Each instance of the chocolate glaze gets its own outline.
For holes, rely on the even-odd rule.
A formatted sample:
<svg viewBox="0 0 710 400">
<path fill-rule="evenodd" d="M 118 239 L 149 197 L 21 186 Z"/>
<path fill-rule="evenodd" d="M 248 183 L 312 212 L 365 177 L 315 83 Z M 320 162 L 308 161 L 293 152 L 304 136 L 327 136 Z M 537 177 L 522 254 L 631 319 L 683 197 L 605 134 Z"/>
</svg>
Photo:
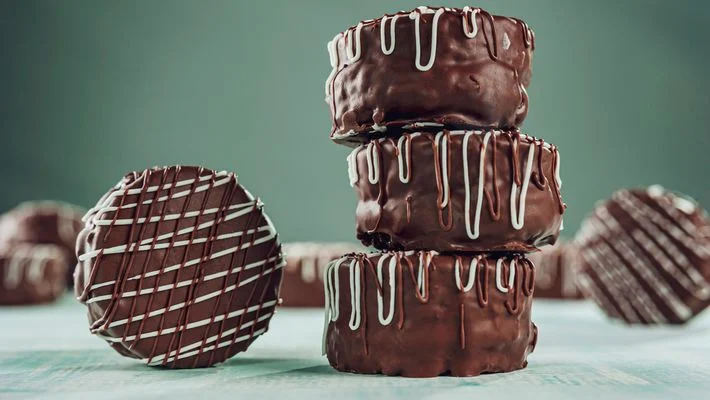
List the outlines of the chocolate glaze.
<svg viewBox="0 0 710 400">
<path fill-rule="evenodd" d="M 597 303 L 608 316 L 633 324 L 683 324 L 710 305 L 710 221 L 703 210 L 693 201 L 665 190 L 659 186 L 653 186 L 647 189 L 620 190 L 604 203 L 599 204 L 584 222 L 575 240 L 579 246 L 580 273 L 579 280 L 581 289 Z"/>
<path fill-rule="evenodd" d="M 362 141 L 370 137 L 378 137 L 386 130 L 417 122 L 442 124 L 447 127 L 472 127 L 512 128 L 521 124 L 528 113 L 528 96 L 525 89 L 530 84 L 535 34 L 522 20 L 500 16 L 494 16 L 479 8 L 435 8 L 421 7 L 411 11 L 406 11 L 363 22 L 338 35 L 328 44 L 333 70 L 326 83 L 326 97 L 333 119 L 331 138 L 337 141 Z M 432 41 L 436 48 L 432 55 Z"/>
<path fill-rule="evenodd" d="M 577 286 L 578 252 L 575 245 L 569 242 L 558 242 L 555 245 L 542 248 L 539 252 L 531 253 L 527 255 L 530 260 L 534 264 L 536 269 L 535 292 L 535 298 L 575 300 L 585 298 Z"/>
<path fill-rule="evenodd" d="M 386 250 L 434 250 L 442 252 L 533 251 L 538 246 L 554 243 L 558 236 L 565 206 L 560 197 L 559 156 L 556 147 L 514 131 L 442 131 L 435 135 L 427 133 L 406 134 L 397 139 L 388 138 L 376 140 L 355 149 L 348 158 L 350 181 L 354 186 L 359 200 L 356 213 L 358 238 L 365 244 Z M 479 171 L 483 171 L 483 188 L 479 187 Z M 485 154 L 481 168 L 481 154 Z"/>
<path fill-rule="evenodd" d="M 76 262 L 75 248 L 77 236 L 83 227 L 82 217 L 86 211 L 71 204 L 49 201 L 40 201 L 23 203 L 14 209 L 0 217 L 0 242 L 11 245 L 20 243 L 54 245 L 59 247 L 64 254 L 67 285 L 73 286 L 73 273 Z"/>
<path fill-rule="evenodd" d="M 346 256 L 330 264 L 326 277 L 326 328 L 324 334 L 324 350 L 331 365 L 341 371 L 414 377 L 431 377 L 439 375 L 473 376 L 489 372 L 506 372 L 523 368 L 527 365 L 526 356 L 534 350 L 537 338 L 537 328 L 530 320 L 534 275 L 533 265 L 521 255 L 468 255 L 452 256 L 429 252 L 355 254 Z"/>
<path fill-rule="evenodd" d="M 130 173 L 87 214 L 85 227 L 78 240 L 79 263 L 76 273 L 76 291 L 80 301 L 87 305 L 91 332 L 104 339 L 122 355 L 140 359 L 150 365 L 174 368 L 206 367 L 221 362 L 244 350 L 265 331 L 277 305 L 283 262 L 278 237 L 260 202 L 241 186 L 233 173 L 217 172 L 197 167 L 165 167 Z"/>
<path fill-rule="evenodd" d="M 345 254 L 362 250 L 361 246 L 350 243 L 285 243 L 283 247 L 286 261 L 280 295 L 283 300 L 282 307 L 324 307 L 323 275 L 326 267 L 333 260 L 339 258 Z"/>
<path fill-rule="evenodd" d="M 63 249 L 53 245 L 40 245 L 15 244 L 0 246 L 0 305 L 23 305 L 45 303 L 56 300 L 64 293 L 66 286 L 65 280 L 67 263 Z"/>
</svg>

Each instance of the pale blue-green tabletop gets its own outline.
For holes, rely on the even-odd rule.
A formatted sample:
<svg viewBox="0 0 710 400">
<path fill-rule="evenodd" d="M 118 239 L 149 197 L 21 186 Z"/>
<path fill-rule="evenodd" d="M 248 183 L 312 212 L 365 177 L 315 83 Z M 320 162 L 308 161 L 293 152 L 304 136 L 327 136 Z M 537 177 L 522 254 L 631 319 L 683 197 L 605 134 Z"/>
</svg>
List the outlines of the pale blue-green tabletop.
<svg viewBox="0 0 710 400">
<path fill-rule="evenodd" d="M 36 307 L 0 308 L 0 399 L 40 398 L 57 399 L 137 399 L 141 398 L 198 399 L 203 400 L 221 398 L 246 400 L 335 398 L 339 400 L 352 398 L 405 399 L 575 399 L 710 399 L 710 315 L 702 315 L 685 328 L 632 328 L 608 322 L 590 302 L 550 302 L 535 300 L 533 315 L 540 329 L 539 343 L 527 369 L 513 373 L 488 375 L 472 378 L 443 377 L 428 379 L 416 379 L 339 373 L 330 368 L 320 351 L 323 316 L 320 310 L 279 309 L 267 334 L 258 339 L 248 351 L 217 367 L 207 369 L 174 371 L 149 368 L 136 361 L 121 357 L 100 340 L 89 334 L 83 307 L 68 296 L 56 304 Z"/>
</svg>

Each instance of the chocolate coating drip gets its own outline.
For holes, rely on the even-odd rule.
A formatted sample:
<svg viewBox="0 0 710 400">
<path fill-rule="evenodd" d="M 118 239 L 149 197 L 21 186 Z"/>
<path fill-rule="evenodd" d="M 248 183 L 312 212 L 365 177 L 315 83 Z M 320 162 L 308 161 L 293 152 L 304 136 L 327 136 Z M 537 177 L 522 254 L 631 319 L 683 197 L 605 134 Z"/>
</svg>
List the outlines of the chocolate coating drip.
<svg viewBox="0 0 710 400">
<path fill-rule="evenodd" d="M 573 243 L 565 242 L 559 242 L 552 246 L 545 247 L 536 253 L 531 253 L 527 255 L 530 260 L 535 266 L 536 270 L 535 293 L 535 298 L 559 299 L 582 299 L 584 296 L 577 286 L 578 265 L 579 265 L 578 259 L 579 255 L 576 247 Z"/>
<path fill-rule="evenodd" d="M 149 365 L 176 368 L 204 367 L 220 363 L 246 349 L 257 337 L 265 332 L 276 305 L 284 262 L 276 231 L 263 210 L 263 205 L 239 184 L 234 173 L 219 172 L 197 167 L 165 167 L 130 173 L 87 214 L 86 227 L 79 237 L 79 262 L 76 275 L 76 291 L 80 301 L 87 305 L 91 332 L 105 340 L 122 355 L 140 359 Z"/>
<path fill-rule="evenodd" d="M 21 305 L 45 303 L 53 301 L 60 297 L 64 292 L 66 287 L 65 279 L 67 266 L 67 262 L 63 249 L 53 245 L 36 245 L 16 244 L 9 247 L 0 246 L 0 305 Z"/>
<path fill-rule="evenodd" d="M 710 239 L 707 234 L 710 223 L 704 211 L 691 200 L 667 191 L 659 186 L 653 186 L 647 189 L 619 190 L 610 199 L 596 207 L 593 212 L 584 222 L 575 240 L 579 248 L 580 272 L 579 280 L 581 289 L 597 303 L 608 316 L 633 324 L 683 324 L 710 305 Z"/>
<path fill-rule="evenodd" d="M 421 252 L 358 254 L 349 255 L 331 263 L 326 273 L 326 328 L 324 334 L 324 350 L 331 365 L 341 371 L 422 377 L 430 377 L 445 374 L 456 376 L 473 376 L 489 372 L 506 372 L 523 368 L 527 365 L 526 356 L 534 350 L 538 330 L 530 320 L 531 300 L 534 284 L 534 267 L 524 256 L 467 255 L 451 256 L 430 252 Z"/>
<path fill-rule="evenodd" d="M 396 139 L 388 138 L 376 140 L 355 149 L 348 158 L 350 182 L 355 188 L 359 200 L 356 213 L 358 240 L 382 250 L 433 250 L 445 252 L 517 251 L 522 252 L 533 251 L 536 247 L 554 243 L 558 236 L 565 207 L 560 196 L 559 155 L 556 147 L 515 131 L 442 131 L 435 134 L 417 132 L 403 135 Z"/>
<path fill-rule="evenodd" d="M 331 261 L 341 257 L 345 254 L 363 250 L 360 245 L 349 243 L 287 243 L 283 245 L 286 261 L 280 295 L 283 300 L 282 307 L 324 307 L 323 277 L 326 267 Z"/>
<path fill-rule="evenodd" d="M 24 202 L 0 218 L 0 243 L 9 246 L 20 244 L 32 245 L 37 244 L 57 246 L 63 253 L 63 258 L 67 265 L 63 268 L 66 272 L 65 280 L 69 286 L 73 286 L 73 273 L 77 261 L 75 253 L 76 239 L 84 225 L 82 220 L 85 210 L 69 204 L 50 201 Z"/>
<path fill-rule="evenodd" d="M 326 82 L 326 101 L 329 105 L 333 119 L 332 140 L 361 142 L 372 137 L 378 137 L 388 130 L 404 128 L 415 123 L 433 124 L 449 128 L 473 127 L 512 128 L 521 124 L 528 113 L 528 97 L 526 90 L 531 78 L 534 33 L 522 20 L 492 15 L 479 8 L 438 8 L 420 7 L 410 12 L 405 11 L 360 23 L 338 35 L 327 45 L 333 70 Z"/>
</svg>

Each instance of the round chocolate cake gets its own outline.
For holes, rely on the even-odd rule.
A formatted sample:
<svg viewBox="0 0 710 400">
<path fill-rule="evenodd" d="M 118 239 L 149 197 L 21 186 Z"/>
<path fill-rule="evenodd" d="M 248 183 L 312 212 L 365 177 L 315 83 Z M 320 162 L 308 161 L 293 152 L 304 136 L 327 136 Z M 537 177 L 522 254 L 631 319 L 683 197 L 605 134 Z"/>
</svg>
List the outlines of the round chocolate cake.
<svg viewBox="0 0 710 400">
<path fill-rule="evenodd" d="M 322 279 L 327 265 L 333 260 L 339 258 L 348 253 L 361 251 L 363 247 L 349 243 L 305 243 L 285 243 L 283 247 L 286 261 L 280 295 L 283 300 L 282 306 L 289 307 L 323 307 L 325 302 Z"/>
<path fill-rule="evenodd" d="M 585 298 L 577 286 L 578 264 L 578 252 L 574 243 L 564 242 L 559 242 L 554 245 L 542 248 L 539 252 L 527 254 L 527 258 L 535 265 L 536 273 L 534 298 L 561 299 L 573 300 Z"/>
<path fill-rule="evenodd" d="M 76 275 L 76 290 L 80 301 L 87 306 L 91 332 L 105 340 L 122 355 L 140 359 L 149 365 L 176 368 L 204 367 L 219 363 L 246 349 L 257 337 L 265 332 L 276 307 L 284 262 L 276 231 L 264 212 L 262 203 L 242 187 L 233 173 L 219 172 L 197 167 L 164 167 L 128 174 L 88 212 L 85 227 L 78 240 L 79 263 Z"/>
<path fill-rule="evenodd" d="M 350 182 L 355 188 L 359 200 L 356 213 L 358 239 L 366 246 L 372 245 L 381 250 L 434 250 L 445 252 L 533 251 L 536 247 L 554 243 L 559 235 L 565 206 L 560 196 L 559 155 L 556 147 L 515 131 L 442 131 L 434 135 L 423 133 L 404 134 L 397 139 L 388 138 L 378 139 L 355 148 L 348 158 Z"/>
<path fill-rule="evenodd" d="M 0 305 L 23 305 L 45 303 L 56 300 L 66 290 L 66 273 L 67 263 L 65 257 L 65 253 L 60 247 L 52 245 L 37 245 L 18 244 L 9 246 L 5 245 L 0 246 Z"/>
<path fill-rule="evenodd" d="M 619 190 L 608 200 L 598 205 L 583 224 L 575 240 L 579 247 L 580 273 L 579 280 L 581 289 L 588 295 L 611 317 L 632 324 L 683 324 L 710 305 L 710 238 L 708 234 L 710 223 L 704 211 L 692 200 L 665 190 L 659 186 L 652 186 L 647 189 Z"/>
<path fill-rule="evenodd" d="M 509 128 L 520 125 L 528 113 L 528 97 L 526 90 L 531 78 L 532 56 L 535 42 L 533 32 L 523 21 L 513 18 L 492 15 L 479 8 L 438 8 L 420 7 L 411 11 L 405 11 L 362 22 L 337 35 L 328 45 L 332 71 L 326 82 L 326 101 L 329 105 L 333 120 L 331 138 L 337 141 L 362 141 L 368 138 L 386 135 L 388 131 L 422 126 Z"/>
<path fill-rule="evenodd" d="M 537 329 L 530 319 L 534 278 L 534 266 L 521 255 L 442 255 L 430 252 L 403 252 L 348 255 L 331 263 L 326 272 L 326 327 L 324 333 L 324 350 L 331 365 L 338 370 L 359 373 L 397 375 L 412 377 L 431 377 L 440 375 L 473 376 L 484 373 L 513 371 L 525 367 L 527 355 L 533 351 L 537 338 Z"/>
<path fill-rule="evenodd" d="M 82 221 L 84 210 L 78 207 L 65 203 L 50 201 L 24 202 L 14 209 L 0 217 L 0 243 L 6 243 L 10 245 L 21 243 L 30 244 L 45 244 L 58 246 L 64 254 L 66 275 L 65 279 L 68 285 L 73 285 L 73 273 L 77 260 L 75 254 L 76 239 L 84 225 Z"/>
</svg>

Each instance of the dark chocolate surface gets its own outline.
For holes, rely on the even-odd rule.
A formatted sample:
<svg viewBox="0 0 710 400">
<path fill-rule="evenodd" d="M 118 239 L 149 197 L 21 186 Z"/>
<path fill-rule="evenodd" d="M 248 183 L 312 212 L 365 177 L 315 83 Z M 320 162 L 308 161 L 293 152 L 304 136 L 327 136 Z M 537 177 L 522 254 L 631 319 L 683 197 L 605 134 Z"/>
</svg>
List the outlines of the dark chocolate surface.
<svg viewBox="0 0 710 400">
<path fill-rule="evenodd" d="M 507 372 L 523 368 L 527 365 L 526 356 L 534 350 L 537 339 L 537 329 L 530 319 L 535 268 L 521 255 L 493 256 L 446 256 L 431 252 L 360 254 L 346 256 L 331 264 L 326 275 L 326 328 L 323 347 L 332 366 L 341 371 L 372 374 L 378 373 L 411 377 L 430 377 L 447 374 L 455 376 L 472 376 L 492 372 Z"/>
<path fill-rule="evenodd" d="M 91 332 L 104 339 L 122 355 L 140 359 L 150 365 L 178 368 L 203 367 L 219 363 L 246 349 L 257 337 L 265 332 L 277 304 L 283 264 L 281 249 L 275 229 L 264 213 L 262 203 L 239 185 L 234 174 L 195 167 L 166 167 L 131 173 L 124 178 L 89 211 L 86 228 L 80 235 L 75 289 L 80 301 L 87 306 Z"/>
<path fill-rule="evenodd" d="M 376 140 L 355 149 L 349 158 L 349 175 L 358 197 L 356 214 L 357 236 L 364 244 L 387 250 L 433 250 L 444 252 L 516 251 L 521 252 L 532 251 L 538 246 L 554 243 L 558 236 L 565 207 L 560 197 L 559 156 L 556 147 L 517 132 L 486 131 L 443 131 L 436 134 L 424 133 L 407 134 L 395 139 L 391 138 Z"/>
<path fill-rule="evenodd" d="M 535 34 L 522 20 L 500 16 L 494 16 L 478 8 L 435 8 L 421 7 L 409 12 L 401 12 L 361 23 L 336 36 L 328 46 L 333 70 L 326 83 L 326 97 L 333 119 L 332 139 L 339 141 L 362 141 L 368 137 L 381 135 L 384 130 L 419 122 L 442 124 L 448 128 L 465 126 L 501 128 L 511 128 L 521 124 L 528 113 L 528 96 L 525 89 L 530 84 Z"/>
<path fill-rule="evenodd" d="M 687 322 L 710 305 L 710 221 L 703 210 L 693 201 L 665 190 L 659 186 L 652 186 L 647 189 L 619 190 L 608 200 L 598 205 L 584 222 L 575 240 L 579 247 L 580 273 L 579 280 L 581 289 L 596 302 L 609 317 L 622 320 L 631 324 L 681 324 Z"/>
</svg>

